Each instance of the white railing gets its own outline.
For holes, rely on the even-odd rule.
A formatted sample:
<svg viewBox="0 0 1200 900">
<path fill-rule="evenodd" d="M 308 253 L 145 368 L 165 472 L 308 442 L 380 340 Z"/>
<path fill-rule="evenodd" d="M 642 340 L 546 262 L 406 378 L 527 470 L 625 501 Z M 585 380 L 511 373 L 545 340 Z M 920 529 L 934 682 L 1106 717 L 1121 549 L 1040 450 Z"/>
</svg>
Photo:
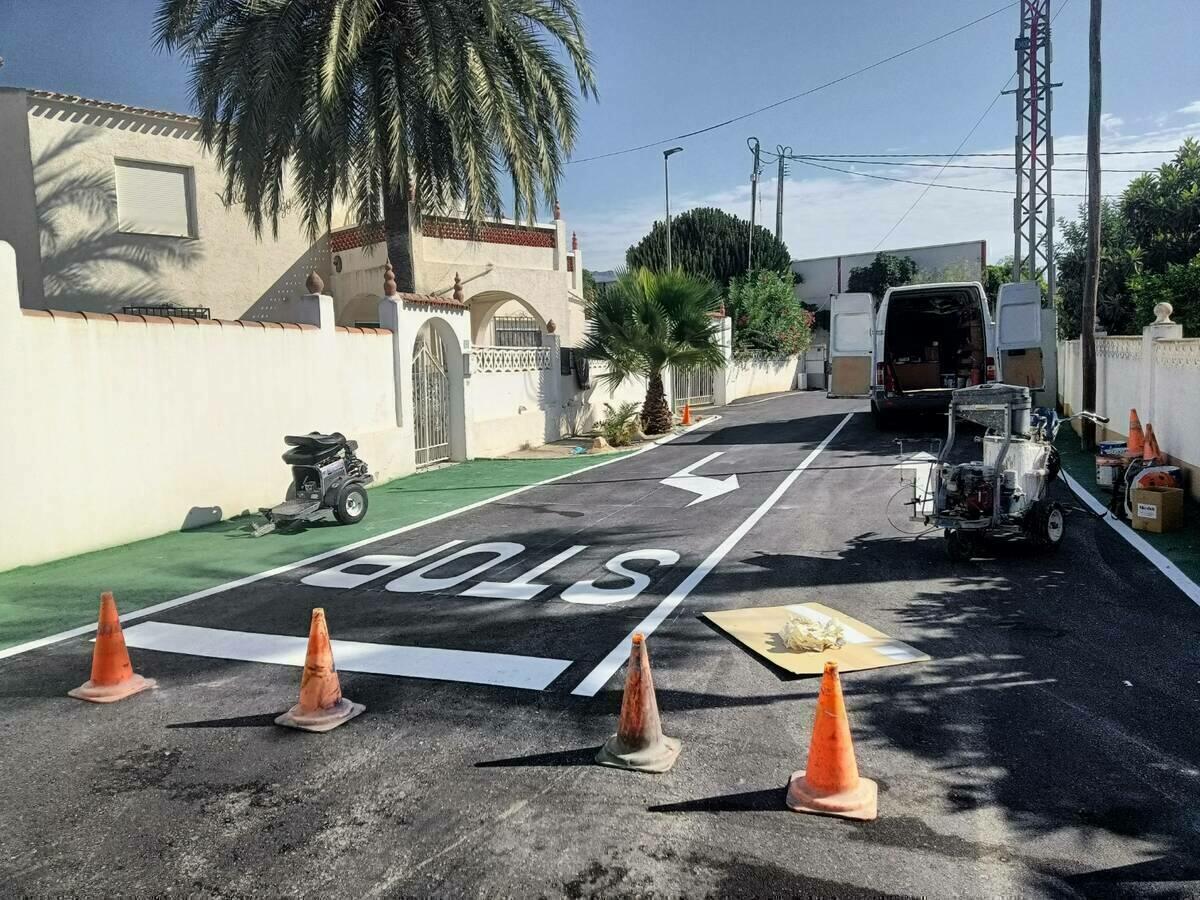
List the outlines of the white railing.
<svg viewBox="0 0 1200 900">
<path fill-rule="evenodd" d="M 552 347 L 477 347 L 472 350 L 472 371 L 483 372 L 514 372 L 547 370 L 553 366 Z"/>
</svg>

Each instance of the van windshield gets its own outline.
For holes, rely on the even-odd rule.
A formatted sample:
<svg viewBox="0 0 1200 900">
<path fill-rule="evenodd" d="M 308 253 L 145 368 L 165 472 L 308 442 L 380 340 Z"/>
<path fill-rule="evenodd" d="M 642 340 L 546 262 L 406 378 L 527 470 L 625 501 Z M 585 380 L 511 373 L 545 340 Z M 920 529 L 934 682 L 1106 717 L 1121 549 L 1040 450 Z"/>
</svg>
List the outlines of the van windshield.
<svg viewBox="0 0 1200 900">
<path fill-rule="evenodd" d="M 884 330 L 884 363 L 889 366 L 897 389 L 903 391 L 956 388 L 982 383 L 985 371 L 986 347 L 982 306 L 974 290 L 957 290 L 894 293 L 889 299 Z"/>
</svg>

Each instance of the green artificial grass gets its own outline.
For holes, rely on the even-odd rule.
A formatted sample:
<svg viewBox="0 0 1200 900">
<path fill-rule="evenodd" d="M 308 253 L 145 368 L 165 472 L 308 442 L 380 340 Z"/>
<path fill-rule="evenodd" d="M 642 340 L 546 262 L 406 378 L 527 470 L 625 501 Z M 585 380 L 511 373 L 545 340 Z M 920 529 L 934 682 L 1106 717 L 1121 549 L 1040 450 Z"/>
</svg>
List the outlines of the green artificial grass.
<svg viewBox="0 0 1200 900">
<path fill-rule="evenodd" d="M 1184 526 L 1176 531 L 1162 534 L 1140 531 L 1135 532 L 1169 559 L 1193 581 L 1200 583 L 1200 505 L 1185 495 L 1184 510 Z M 1078 436 L 1074 432 L 1064 429 L 1056 442 L 1064 468 L 1080 484 L 1107 508 L 1112 494 L 1095 483 L 1095 455 L 1085 453 L 1080 449 Z"/>
<path fill-rule="evenodd" d="M 0 572 L 0 649 L 96 621 L 100 591 L 112 590 L 123 614 L 350 544 L 544 480 L 573 472 L 612 457 L 581 456 L 557 459 L 527 460 L 475 460 L 393 480 L 369 489 L 369 512 L 362 522 L 349 526 L 318 524 L 292 534 L 272 533 L 256 539 L 245 530 L 252 517 L 238 517 L 195 530 L 174 532 L 137 542 L 38 565 Z"/>
</svg>

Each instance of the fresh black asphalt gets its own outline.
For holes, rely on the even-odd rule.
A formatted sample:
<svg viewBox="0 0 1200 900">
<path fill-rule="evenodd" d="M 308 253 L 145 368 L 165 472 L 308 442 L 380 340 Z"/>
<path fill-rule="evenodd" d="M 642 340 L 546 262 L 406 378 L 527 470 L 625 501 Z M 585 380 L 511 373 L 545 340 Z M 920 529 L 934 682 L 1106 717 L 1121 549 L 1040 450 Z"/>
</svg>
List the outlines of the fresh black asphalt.
<svg viewBox="0 0 1200 900">
<path fill-rule="evenodd" d="M 324 606 L 335 639 L 557 658 L 573 662 L 545 691 L 341 672 L 345 695 L 368 706 L 365 715 L 324 736 L 280 730 L 272 718 L 296 700 L 298 669 L 134 649 L 134 667 L 159 681 L 159 690 L 107 707 L 78 703 L 64 694 L 86 677 L 91 644 L 79 638 L 0 662 L 1 848 L 3 894 L 39 896 L 370 896 L 573 897 L 1200 896 L 1200 610 L 1104 524 L 1082 513 L 1071 515 L 1064 550 L 1050 557 L 1013 542 L 972 563 L 950 563 L 936 534 L 917 539 L 894 530 L 884 508 L 898 487 L 896 435 L 877 433 L 860 403 L 797 394 L 720 409 L 721 419 L 661 447 L 305 567 L 154 615 L 152 621 L 302 637 L 312 606 Z M 782 803 L 787 776 L 804 762 L 818 684 L 781 676 L 697 618 L 705 610 L 810 601 L 831 605 L 932 655 L 933 661 L 843 676 L 860 768 L 880 783 L 880 820 L 856 824 L 789 813 Z M 615 727 L 621 672 L 591 699 L 570 691 L 776 489 L 849 412 L 857 414 L 776 503 L 648 639 L 665 729 L 684 741 L 679 763 L 664 776 L 638 775 L 591 765 L 594 750 Z M 386 576 L 354 589 L 315 588 L 300 579 L 365 554 L 419 554 L 450 541 L 520 543 L 525 552 L 455 587 L 429 595 L 388 592 Z M 575 581 L 599 578 L 600 588 L 629 583 L 603 568 L 618 553 L 648 549 L 678 552 L 676 564 L 630 563 L 651 580 L 639 597 L 605 606 L 567 603 L 560 593 Z M 538 580 L 551 586 L 531 601 L 461 597 L 479 580 L 506 582 L 575 544 L 587 548 Z M 698 474 L 739 477 L 740 489 L 703 503 L 660 480 L 719 450 Z"/>
</svg>

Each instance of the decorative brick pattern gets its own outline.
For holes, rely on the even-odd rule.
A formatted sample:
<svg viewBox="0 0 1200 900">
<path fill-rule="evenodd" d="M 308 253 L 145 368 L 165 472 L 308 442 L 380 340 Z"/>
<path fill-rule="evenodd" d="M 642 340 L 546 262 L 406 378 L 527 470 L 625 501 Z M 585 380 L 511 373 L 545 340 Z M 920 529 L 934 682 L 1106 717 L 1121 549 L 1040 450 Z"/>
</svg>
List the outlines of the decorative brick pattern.
<svg viewBox="0 0 1200 900">
<path fill-rule="evenodd" d="M 465 304 L 461 301 L 451 297 L 410 293 L 400 293 L 396 295 L 407 305 L 430 306 L 461 310 L 465 310 Z"/>
<path fill-rule="evenodd" d="M 384 241 L 384 229 L 380 226 L 355 226 L 331 233 L 329 237 L 330 253 L 337 253 Z"/>
<path fill-rule="evenodd" d="M 520 226 L 504 223 L 487 223 L 474 232 L 466 220 L 437 217 L 426 217 L 422 224 L 422 231 L 425 236 L 439 239 L 489 243 L 553 249 L 556 245 L 556 232 L 552 229 Z"/>
<path fill-rule="evenodd" d="M 567 256 L 567 260 L 566 260 L 568 272 L 575 272 L 575 258 L 573 254 Z"/>
</svg>

